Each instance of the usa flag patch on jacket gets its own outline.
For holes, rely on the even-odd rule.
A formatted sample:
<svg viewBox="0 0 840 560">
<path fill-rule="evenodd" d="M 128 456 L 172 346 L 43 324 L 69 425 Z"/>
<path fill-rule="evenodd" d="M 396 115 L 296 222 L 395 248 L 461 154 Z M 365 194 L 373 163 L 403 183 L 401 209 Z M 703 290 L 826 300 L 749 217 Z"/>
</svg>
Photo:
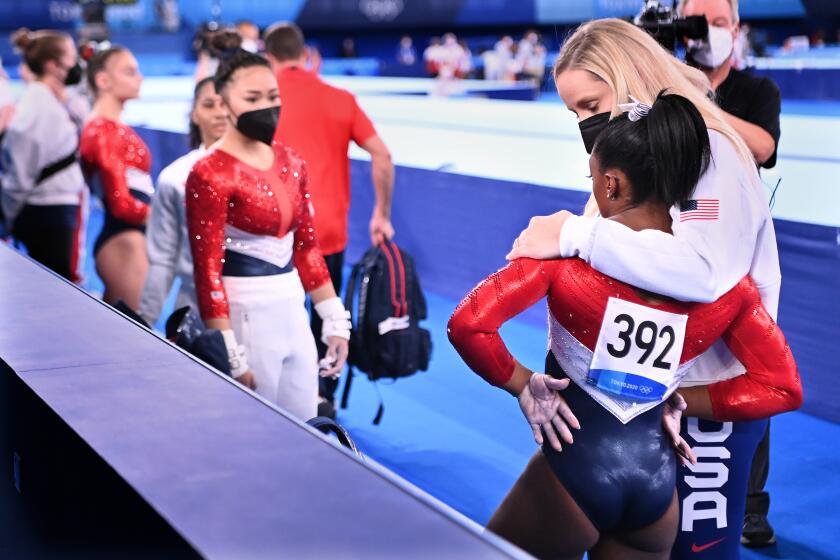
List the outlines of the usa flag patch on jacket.
<svg viewBox="0 0 840 560">
<path fill-rule="evenodd" d="M 719 217 L 720 203 L 718 199 L 692 199 L 685 202 L 680 205 L 680 222 L 685 222 L 695 220 L 717 220 Z"/>
</svg>

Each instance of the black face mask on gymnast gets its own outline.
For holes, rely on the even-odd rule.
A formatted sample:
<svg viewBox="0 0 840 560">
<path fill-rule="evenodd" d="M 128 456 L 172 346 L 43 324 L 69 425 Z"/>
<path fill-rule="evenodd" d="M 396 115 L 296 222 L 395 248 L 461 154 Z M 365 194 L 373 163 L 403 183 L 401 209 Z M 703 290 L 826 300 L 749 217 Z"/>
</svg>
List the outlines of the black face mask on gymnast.
<svg viewBox="0 0 840 560">
<path fill-rule="evenodd" d="M 604 112 L 592 116 L 579 122 L 579 127 L 586 151 L 591 154 L 598 136 L 606 126 L 610 119 L 610 112 Z"/>
<path fill-rule="evenodd" d="M 262 142 L 270 146 L 272 142 L 279 121 L 280 111 L 280 107 L 278 106 L 245 112 L 239 115 L 235 124 L 236 128 L 244 135 L 255 140 Z"/>
</svg>

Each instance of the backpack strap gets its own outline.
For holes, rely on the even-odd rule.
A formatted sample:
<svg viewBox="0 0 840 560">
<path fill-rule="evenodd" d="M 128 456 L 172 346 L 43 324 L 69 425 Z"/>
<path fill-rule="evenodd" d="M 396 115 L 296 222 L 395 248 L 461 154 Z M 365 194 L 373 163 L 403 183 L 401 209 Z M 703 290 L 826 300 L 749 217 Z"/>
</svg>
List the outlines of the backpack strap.
<svg viewBox="0 0 840 560">
<path fill-rule="evenodd" d="M 395 316 L 404 316 L 408 315 L 407 289 L 408 289 L 406 278 L 406 269 L 402 257 L 401 252 L 396 244 L 392 241 L 388 241 L 388 246 L 393 253 L 396 267 L 396 275 L 399 280 L 399 295 L 398 304 L 401 304 L 401 313 Z"/>
<path fill-rule="evenodd" d="M 388 241 L 383 241 L 380 246 L 380 249 L 384 255 L 387 262 L 390 290 L 390 297 L 394 310 L 392 317 L 400 317 L 401 304 L 397 297 L 397 282 L 398 274 L 395 260 L 392 256 L 390 250 L 390 246 Z"/>
<path fill-rule="evenodd" d="M 345 380 L 345 384 L 343 389 L 342 394 L 340 405 L 340 409 L 346 409 L 348 405 L 349 395 L 350 390 L 352 382 L 354 376 L 353 367 L 349 365 L 347 375 Z"/>
<path fill-rule="evenodd" d="M 383 416 L 384 412 L 384 404 L 378 385 L 377 381 L 372 381 L 378 398 L 379 404 L 377 411 L 372 423 L 375 425 L 379 425 Z"/>
</svg>

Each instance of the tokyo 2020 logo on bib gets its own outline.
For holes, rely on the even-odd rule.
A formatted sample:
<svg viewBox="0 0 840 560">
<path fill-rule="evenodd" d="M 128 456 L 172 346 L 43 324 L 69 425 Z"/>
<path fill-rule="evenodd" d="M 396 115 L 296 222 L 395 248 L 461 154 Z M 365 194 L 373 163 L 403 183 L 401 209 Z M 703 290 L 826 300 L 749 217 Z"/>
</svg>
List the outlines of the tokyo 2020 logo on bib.
<svg viewBox="0 0 840 560">
<path fill-rule="evenodd" d="M 591 361 L 587 382 L 606 392 L 633 400 L 646 401 L 658 401 L 664 397 L 677 371 L 684 343 L 687 315 L 676 314 L 610 297 Z"/>
</svg>

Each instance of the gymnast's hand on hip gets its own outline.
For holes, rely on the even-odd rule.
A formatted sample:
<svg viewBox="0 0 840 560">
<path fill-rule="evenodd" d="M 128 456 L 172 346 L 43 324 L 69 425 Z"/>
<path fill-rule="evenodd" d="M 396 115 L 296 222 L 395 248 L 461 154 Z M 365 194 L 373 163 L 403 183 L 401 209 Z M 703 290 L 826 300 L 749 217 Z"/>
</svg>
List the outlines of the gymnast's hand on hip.
<svg viewBox="0 0 840 560">
<path fill-rule="evenodd" d="M 682 465 L 686 465 L 687 461 L 693 464 L 697 464 L 697 459 L 688 443 L 680 436 L 680 426 L 682 413 L 687 407 L 687 403 L 679 393 L 675 391 L 668 399 L 663 409 L 663 417 L 662 421 L 665 434 L 670 438 L 675 449 L 675 452 Z"/>
<path fill-rule="evenodd" d="M 518 258 L 525 257 L 536 259 L 552 259 L 560 256 L 560 236 L 565 222 L 572 215 L 569 211 L 563 210 L 552 215 L 535 217 L 531 219 L 528 226 L 514 242 L 512 249 L 506 256 L 506 260 L 514 260 Z"/>
<path fill-rule="evenodd" d="M 560 439 L 569 444 L 573 444 L 573 438 L 570 428 L 580 429 L 580 424 L 559 392 L 569 386 L 570 379 L 558 379 L 542 373 L 533 373 L 527 384 L 517 398 L 521 409 L 532 429 L 536 443 L 542 446 L 543 442 L 543 431 L 551 446 L 558 452 L 562 450 Z"/>
</svg>

